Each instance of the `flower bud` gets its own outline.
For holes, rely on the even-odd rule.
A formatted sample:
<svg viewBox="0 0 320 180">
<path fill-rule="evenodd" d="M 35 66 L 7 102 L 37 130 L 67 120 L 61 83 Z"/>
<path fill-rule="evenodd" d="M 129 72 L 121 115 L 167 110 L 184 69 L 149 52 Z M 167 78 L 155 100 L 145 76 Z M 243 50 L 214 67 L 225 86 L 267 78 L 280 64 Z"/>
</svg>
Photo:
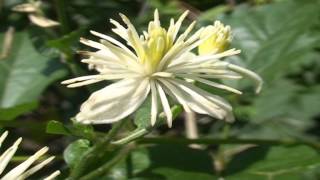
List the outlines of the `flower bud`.
<svg viewBox="0 0 320 180">
<path fill-rule="evenodd" d="M 202 33 L 201 32 L 200 38 L 207 38 L 200 46 L 199 44 L 198 51 L 199 55 L 213 54 L 223 52 L 229 45 L 232 39 L 230 26 L 225 26 L 219 21 L 215 21 L 214 25 L 210 25 L 206 27 Z M 210 35 L 211 34 L 209 38 L 206 36 Z"/>
</svg>

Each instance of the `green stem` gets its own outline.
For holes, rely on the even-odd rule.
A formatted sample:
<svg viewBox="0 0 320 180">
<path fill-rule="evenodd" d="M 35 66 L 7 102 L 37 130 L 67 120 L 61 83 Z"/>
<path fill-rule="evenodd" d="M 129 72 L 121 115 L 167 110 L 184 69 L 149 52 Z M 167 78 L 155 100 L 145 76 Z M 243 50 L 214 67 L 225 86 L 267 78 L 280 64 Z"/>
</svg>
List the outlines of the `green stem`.
<svg viewBox="0 0 320 180">
<path fill-rule="evenodd" d="M 70 175 L 69 179 L 70 179 L 74 180 L 79 179 L 89 165 L 93 162 L 107 149 L 110 144 L 111 141 L 117 133 L 125 123 L 126 121 L 123 120 L 114 125 L 107 135 L 99 141 L 89 150 L 85 153 L 81 159 L 74 168 Z"/>
<path fill-rule="evenodd" d="M 109 161 L 95 170 L 86 175 L 79 179 L 82 180 L 90 180 L 94 179 L 98 177 L 100 177 L 105 174 L 115 165 L 120 161 L 124 159 L 129 153 L 132 150 L 133 146 L 131 145 L 127 145 L 127 146 L 120 150 L 120 152 L 114 157 Z"/>
<path fill-rule="evenodd" d="M 264 140 L 260 139 L 238 138 L 203 138 L 195 139 L 177 138 L 172 137 L 168 138 L 143 138 L 138 140 L 137 143 L 140 144 L 181 144 L 185 145 L 194 144 L 243 144 L 253 144 L 274 145 L 307 145 L 317 149 L 320 149 L 320 143 L 312 142 L 299 141 L 295 139 L 281 139 L 277 140 L 273 139 L 266 139 Z"/>
<path fill-rule="evenodd" d="M 143 136 L 151 132 L 151 128 L 150 130 L 148 129 L 140 129 L 126 137 L 119 140 L 115 141 L 112 142 L 113 145 L 122 145 L 126 144 Z"/>
<path fill-rule="evenodd" d="M 70 32 L 70 28 L 69 25 L 66 11 L 65 6 L 66 8 L 65 0 L 55 0 L 56 8 L 57 13 L 60 24 L 60 27 L 63 34 L 68 34 L 66 33 Z"/>
</svg>

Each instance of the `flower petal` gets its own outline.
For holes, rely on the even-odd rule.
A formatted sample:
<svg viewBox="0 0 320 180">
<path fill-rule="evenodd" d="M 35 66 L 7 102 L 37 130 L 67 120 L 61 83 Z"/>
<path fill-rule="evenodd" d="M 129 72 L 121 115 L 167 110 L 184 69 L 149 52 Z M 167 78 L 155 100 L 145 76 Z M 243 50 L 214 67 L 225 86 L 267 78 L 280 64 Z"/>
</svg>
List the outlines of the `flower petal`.
<svg viewBox="0 0 320 180">
<path fill-rule="evenodd" d="M 14 144 L 3 153 L 0 157 L 0 175 L 6 167 L 7 165 L 8 164 L 15 153 L 17 151 L 18 147 L 22 140 L 22 138 L 18 138 L 20 139 L 16 140 Z"/>
<path fill-rule="evenodd" d="M 17 178 L 16 180 L 23 180 L 30 176 L 31 175 L 38 171 L 45 166 L 51 162 L 51 161 L 56 157 L 52 156 L 48 158 L 35 166 L 30 169 L 26 171 Z"/>
<path fill-rule="evenodd" d="M 81 106 L 80 113 L 77 113 L 76 120 L 82 123 L 93 124 L 110 123 L 118 121 L 124 118 L 129 115 L 133 112 L 143 103 L 147 96 L 150 90 L 150 84 L 148 79 L 142 79 L 140 78 L 134 79 L 124 79 L 108 86 L 92 94 L 88 100 Z"/>
<path fill-rule="evenodd" d="M 1 180 L 9 180 L 16 179 L 18 177 L 31 166 L 33 162 L 34 162 L 38 159 L 48 151 L 48 147 L 44 147 L 38 151 L 33 155 L 31 156 L 25 161 L 7 173 Z"/>
<path fill-rule="evenodd" d="M 54 172 L 47 177 L 42 180 L 52 180 L 56 177 L 62 173 L 58 170 Z"/>
<path fill-rule="evenodd" d="M 171 92 L 171 93 L 175 95 L 179 102 L 183 105 L 186 103 L 188 107 L 189 107 L 194 111 L 201 114 L 207 114 L 218 119 L 226 119 L 226 121 L 233 121 L 232 111 L 232 107 L 220 97 L 210 94 L 204 91 L 199 88 L 188 83 L 182 80 L 172 79 L 163 80 L 164 78 L 160 80 L 162 81 Z"/>
<path fill-rule="evenodd" d="M 164 91 L 159 83 L 156 84 L 159 94 L 162 105 L 163 108 L 167 119 L 167 122 L 170 129 L 172 126 L 172 114 L 168 100 L 164 92 Z"/>
<path fill-rule="evenodd" d="M 151 92 L 151 125 L 154 126 L 156 122 L 158 111 L 158 104 L 157 89 L 154 81 L 152 81 L 150 82 Z"/>
</svg>

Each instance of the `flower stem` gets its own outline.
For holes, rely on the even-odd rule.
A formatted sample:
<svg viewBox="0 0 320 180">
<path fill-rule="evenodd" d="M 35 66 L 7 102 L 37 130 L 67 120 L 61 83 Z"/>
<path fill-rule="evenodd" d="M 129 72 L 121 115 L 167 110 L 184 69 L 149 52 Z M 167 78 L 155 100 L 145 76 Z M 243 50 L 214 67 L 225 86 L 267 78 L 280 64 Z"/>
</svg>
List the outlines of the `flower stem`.
<svg viewBox="0 0 320 180">
<path fill-rule="evenodd" d="M 129 153 L 132 149 L 134 147 L 133 144 L 129 144 L 121 149 L 117 155 L 113 157 L 110 161 L 106 162 L 105 164 L 93 171 L 79 179 L 82 180 L 89 180 L 94 179 L 98 177 L 100 177 L 105 174 L 115 165 L 120 161 L 124 159 Z"/>
<path fill-rule="evenodd" d="M 111 140 L 115 137 L 117 133 L 125 123 L 127 121 L 123 120 L 113 126 L 109 133 L 99 141 L 90 149 L 85 153 L 81 159 L 76 165 L 70 175 L 69 180 L 74 180 L 79 179 L 89 165 L 93 162 L 104 152 L 105 152 L 105 148 L 106 150 L 110 144 Z"/>
<path fill-rule="evenodd" d="M 274 145 L 307 145 L 316 149 L 320 149 L 320 143 L 316 142 L 312 142 L 300 141 L 297 139 L 267 139 L 261 140 L 263 139 L 242 138 L 230 138 L 232 137 L 226 138 L 201 138 L 195 139 L 177 138 L 172 137 L 168 138 L 142 138 L 137 141 L 138 144 L 181 144 L 185 145 L 194 144 L 204 144 L 208 145 L 213 144 L 253 144 Z"/>
<path fill-rule="evenodd" d="M 152 129 L 139 129 L 128 136 L 119 140 L 112 142 L 110 142 L 114 145 L 123 145 L 128 143 L 141 137 L 142 137 L 147 134 L 151 132 Z"/>
</svg>

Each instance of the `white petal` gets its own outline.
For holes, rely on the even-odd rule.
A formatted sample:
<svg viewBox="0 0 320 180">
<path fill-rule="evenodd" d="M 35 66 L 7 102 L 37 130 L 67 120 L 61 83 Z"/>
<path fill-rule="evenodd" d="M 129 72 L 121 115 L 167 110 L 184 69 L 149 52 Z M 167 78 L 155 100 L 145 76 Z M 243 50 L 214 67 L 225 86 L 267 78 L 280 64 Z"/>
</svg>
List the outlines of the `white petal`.
<svg viewBox="0 0 320 180">
<path fill-rule="evenodd" d="M 136 56 L 124 45 L 122 43 L 111 37 L 100 33 L 94 31 L 90 31 L 92 34 L 104 39 L 107 40 L 112 43 L 118 46 L 124 50 L 134 58 L 136 58 Z"/>
<path fill-rule="evenodd" d="M 121 120 L 133 112 L 143 103 L 147 96 L 149 92 L 150 88 L 149 79 L 124 79 L 108 86 L 92 94 L 86 102 L 81 106 L 80 113 L 76 116 L 76 120 L 83 123 L 93 124 L 110 123 Z"/>
<path fill-rule="evenodd" d="M 121 17 L 124 22 L 127 26 L 128 41 L 129 41 L 131 46 L 133 47 L 136 52 L 138 56 L 139 57 L 141 58 L 145 53 L 144 54 L 144 49 L 141 41 L 137 32 L 135 28 L 130 21 L 125 15 L 121 14 L 120 15 Z"/>
<path fill-rule="evenodd" d="M 249 70 L 233 64 L 228 64 L 227 68 L 228 67 L 231 70 L 236 72 L 244 76 L 251 78 L 256 84 L 256 93 L 259 93 L 261 91 L 263 83 L 263 81 L 260 76 L 253 72 Z"/>
<path fill-rule="evenodd" d="M 191 79 L 195 80 L 213 87 L 225 90 L 238 94 L 242 94 L 242 92 L 234 88 L 218 83 L 211 81 L 201 78 L 200 78 L 196 76 L 185 74 L 184 75 L 180 75 L 180 77 L 188 78 Z"/>
<path fill-rule="evenodd" d="M 19 138 L 14 144 L 3 153 L 0 157 L 0 175 L 6 167 L 7 165 L 10 161 L 12 157 L 15 153 L 18 148 L 18 147 L 22 140 L 22 138 Z"/>
<path fill-rule="evenodd" d="M 157 89 L 154 81 L 150 81 L 151 93 L 151 125 L 154 126 L 156 122 L 158 113 L 158 104 Z"/>
<path fill-rule="evenodd" d="M 173 38 L 172 38 L 174 41 L 179 31 L 181 25 L 183 21 L 186 17 L 188 15 L 189 11 L 188 10 L 184 12 L 179 18 L 176 23 L 174 27 Z"/>
<path fill-rule="evenodd" d="M 208 106 L 208 102 L 203 102 L 202 103 L 203 99 L 195 99 L 195 97 L 191 96 L 180 89 L 180 88 L 168 81 L 163 79 L 159 80 L 167 87 L 176 98 L 177 99 L 179 103 L 183 105 L 183 107 L 188 107 L 188 108 L 184 110 L 189 110 L 189 107 L 194 111 L 201 114 L 207 114 L 213 117 L 220 119 L 222 119 L 225 113 L 220 110 L 218 106 L 210 104 Z"/>
<path fill-rule="evenodd" d="M 162 105 L 163 108 L 167 119 L 168 126 L 171 128 L 172 126 L 172 114 L 170 106 L 166 96 L 160 84 L 158 83 L 156 83 L 160 98 Z"/>
<path fill-rule="evenodd" d="M 210 97 L 212 101 L 220 107 L 221 107 L 227 110 L 231 111 L 232 109 L 231 105 L 222 98 L 220 97 L 207 92 L 191 84 L 179 79 L 173 79 L 175 80 L 171 80 L 175 83 L 185 91 L 192 94 L 199 94 L 200 96 L 209 97 Z"/>
<path fill-rule="evenodd" d="M 57 170 L 58 171 L 56 171 L 44 179 L 42 180 L 52 180 L 56 177 L 61 174 L 61 172 Z"/>
<path fill-rule="evenodd" d="M 17 178 L 18 177 L 32 165 L 32 163 L 36 161 L 37 159 L 48 151 L 48 147 L 45 147 L 43 148 L 30 157 L 25 161 L 13 169 L 4 176 L 1 180 L 12 180 Z"/>
<path fill-rule="evenodd" d="M 66 80 L 61 82 L 61 84 L 70 84 L 83 81 L 95 79 L 100 77 L 100 75 L 89 75 L 87 76 L 83 76 L 71 79 Z"/>
<path fill-rule="evenodd" d="M 8 135 L 8 131 L 6 131 L 1 135 L 0 140 L 0 147 L 1 147 L 3 142 L 7 136 Z"/>
<path fill-rule="evenodd" d="M 16 180 L 23 180 L 25 179 L 36 172 L 49 163 L 56 157 L 52 156 L 48 158 L 35 166 L 25 172 L 19 176 Z"/>
<path fill-rule="evenodd" d="M 206 92 L 197 87 L 186 82 L 182 80 L 174 79 L 168 79 L 168 82 L 172 82 L 171 83 L 173 87 L 169 90 L 174 89 L 173 93 L 179 92 L 184 100 L 187 102 L 189 107 L 194 111 L 201 114 L 207 114 L 213 117 L 220 119 L 226 119 L 226 121 L 231 121 L 233 120 L 232 111 L 232 107 L 226 102 L 221 98 L 219 97 Z"/>
</svg>

